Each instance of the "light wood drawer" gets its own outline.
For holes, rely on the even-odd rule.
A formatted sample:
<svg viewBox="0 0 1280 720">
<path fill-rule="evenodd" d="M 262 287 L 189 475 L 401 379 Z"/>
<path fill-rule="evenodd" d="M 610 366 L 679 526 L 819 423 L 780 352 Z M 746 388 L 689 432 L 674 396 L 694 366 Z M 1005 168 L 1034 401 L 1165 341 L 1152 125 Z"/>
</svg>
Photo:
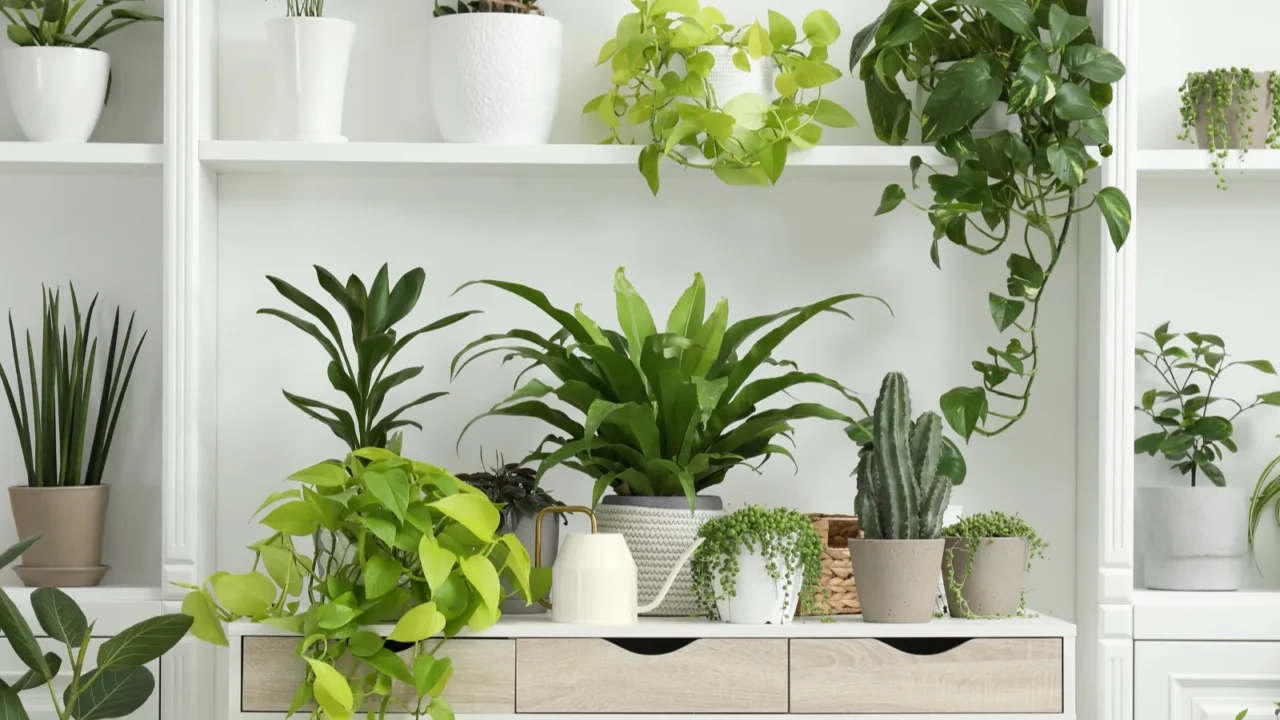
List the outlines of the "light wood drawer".
<svg viewBox="0 0 1280 720">
<path fill-rule="evenodd" d="M 47 688 L 42 687 L 22 692 L 21 698 L 31 720 L 55 720 L 58 716 Z M 0 644 L 0 680 L 12 686 L 28 669 L 6 640 Z M 36 638 L 44 652 L 53 652 L 62 657 L 63 663 L 54 681 L 54 687 L 61 702 L 63 692 L 70 683 L 72 672 L 66 656 L 66 647 L 58 641 L 46 638 Z M 160 720 L 160 661 L 154 661 L 146 666 L 156 679 L 156 688 L 145 704 L 134 713 L 127 716 L 126 720 Z M 103 636 L 91 639 L 85 665 L 89 668 L 96 666 L 94 659 L 100 645 L 108 640 Z"/>
<path fill-rule="evenodd" d="M 790 640 L 790 692 L 792 713 L 1055 713 L 1063 710 L 1063 651 L 1061 638 L 998 638 L 961 641 L 938 639 L 914 639 L 886 641 L 867 639 L 818 640 L 796 639 Z"/>
<path fill-rule="evenodd" d="M 621 640 L 587 639 L 517 639 L 517 713 L 786 713 L 788 708 L 786 639 L 633 639 Z"/>
<path fill-rule="evenodd" d="M 454 673 L 443 696 L 458 713 L 488 714 L 513 713 L 515 708 L 515 646 L 511 639 L 455 639 L 445 643 L 435 656 L 452 658 Z M 305 662 L 295 656 L 298 637 L 244 637 L 242 648 L 241 712 L 285 712 L 305 674 Z M 392 688 L 395 697 L 410 701 L 416 697 L 413 688 L 397 683 Z M 411 663 L 411 652 L 407 651 L 401 655 Z M 365 709 L 376 709 L 376 703 L 367 703 Z"/>
</svg>

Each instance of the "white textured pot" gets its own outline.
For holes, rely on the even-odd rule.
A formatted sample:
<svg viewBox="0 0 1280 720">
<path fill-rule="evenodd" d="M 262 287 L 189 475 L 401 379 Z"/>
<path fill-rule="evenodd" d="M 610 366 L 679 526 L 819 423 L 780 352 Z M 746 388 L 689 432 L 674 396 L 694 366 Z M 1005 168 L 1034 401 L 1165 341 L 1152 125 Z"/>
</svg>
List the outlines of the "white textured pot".
<svg viewBox="0 0 1280 720">
<path fill-rule="evenodd" d="M 777 73 L 777 64 L 770 56 L 756 60 L 749 58 L 750 71 L 743 71 L 733 64 L 733 57 L 737 49 L 724 45 L 699 47 L 697 52 L 709 52 L 716 61 L 706 80 L 715 94 L 715 101 L 718 106 L 723 108 L 726 103 L 742 94 L 753 93 L 761 96 L 768 102 L 772 102 L 777 96 L 775 81 Z"/>
<path fill-rule="evenodd" d="M 1145 585 L 1148 589 L 1190 591 L 1230 591 L 1239 589 L 1242 581 L 1243 560 L 1247 550 L 1247 532 L 1249 493 L 1241 488 L 1210 486 L 1143 487 L 1137 492 L 1145 527 L 1144 570 Z"/>
<path fill-rule="evenodd" d="M 502 13 L 470 13 L 435 17 L 430 24 L 430 87 L 433 109 L 445 142 L 511 145 L 546 144 L 549 139 L 558 103 L 561 78 L 562 26 L 558 20 L 537 15 Z"/>
<path fill-rule="evenodd" d="M 279 124 L 278 139 L 305 142 L 345 142 L 342 125 L 347 75 L 356 25 L 346 20 L 312 17 L 271 19 L 265 23 L 275 71 Z"/>
<path fill-rule="evenodd" d="M 738 567 L 734 595 L 726 600 L 716 600 L 717 611 L 722 621 L 735 624 L 788 624 L 793 619 L 797 606 L 800 588 L 803 582 L 803 568 L 798 568 L 790 580 L 789 587 L 785 577 L 775 580 L 768 574 L 766 556 L 757 552 L 759 546 L 740 550 L 737 559 Z M 717 597 L 723 596 L 719 577 L 714 577 L 712 585 Z M 785 561 L 780 557 L 774 557 L 775 565 L 781 570 L 785 570 Z"/>
<path fill-rule="evenodd" d="M 109 73 L 109 55 L 100 50 L 64 47 L 20 47 L 5 50 L 4 58 L 6 82 L 11 105 L 20 127 L 28 140 L 39 142 L 86 143 L 95 129 L 105 102 Z"/>
</svg>

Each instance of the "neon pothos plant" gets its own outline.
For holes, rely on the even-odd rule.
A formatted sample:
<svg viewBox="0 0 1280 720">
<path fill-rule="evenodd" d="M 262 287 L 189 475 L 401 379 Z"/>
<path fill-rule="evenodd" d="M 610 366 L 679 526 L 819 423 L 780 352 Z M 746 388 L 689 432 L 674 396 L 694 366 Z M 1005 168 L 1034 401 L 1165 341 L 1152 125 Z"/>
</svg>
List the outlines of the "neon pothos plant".
<svg viewBox="0 0 1280 720">
<path fill-rule="evenodd" d="M 462 433 L 482 417 L 499 416 L 539 418 L 555 429 L 526 460 L 539 462 L 538 476 L 561 463 L 593 478 L 593 506 L 609 486 L 619 495 L 686 496 L 693 507 L 696 495 L 722 482 L 729 470 L 741 465 L 757 467 L 776 453 L 795 460 L 780 440 L 790 440 L 793 421 L 810 418 L 855 422 L 842 412 L 818 403 L 800 403 L 758 411 L 757 405 L 800 385 L 824 385 L 866 412 L 865 405 L 837 382 L 822 375 L 799 371 L 793 362 L 773 359 L 772 353 L 791 333 L 822 312 L 846 313 L 838 307 L 854 299 L 880 299 L 858 294 L 837 295 L 818 302 L 728 324 L 728 302 L 721 298 L 707 314 L 705 285 L 699 273 L 672 309 L 663 332 L 658 332 L 649 307 L 619 268 L 614 284 L 620 332 L 600 328 L 578 305 L 571 312 L 554 307 L 542 292 L 519 284 L 490 280 L 467 283 L 488 285 L 521 297 L 551 317 L 561 328 L 549 336 L 521 329 L 482 337 L 466 346 L 454 359 L 450 370 L 455 376 L 478 357 L 499 352 L 531 362 L 515 381 L 518 388 L 512 395 L 466 425 Z M 767 364 L 793 368 L 781 375 L 750 380 L 757 370 Z M 536 378 L 519 387 L 523 375 L 536 368 L 552 375 L 554 387 Z M 580 416 L 579 420 L 542 400 L 551 395 Z M 773 327 L 739 356 L 745 342 L 757 332 Z"/>
<path fill-rule="evenodd" d="M 310 717 L 346 720 L 365 710 L 381 720 L 389 711 L 440 720 L 454 716 L 442 696 L 453 670 L 449 658 L 435 656 L 442 644 L 466 626 L 479 631 L 495 624 L 504 595 L 500 575 L 528 603 L 549 589 L 549 569 L 531 570 L 529 554 L 513 534 L 498 535 L 499 509 L 481 493 L 438 467 L 410 460 L 382 448 L 365 448 L 350 454 L 344 463 L 328 461 L 300 471 L 289 478 L 301 487 L 270 494 L 258 512 L 270 509 L 260 522 L 272 533 L 249 548 L 256 554 L 252 571 L 242 574 L 215 573 L 201 587 L 191 586 L 181 608 L 194 619 L 192 634 L 205 641 L 227 646 L 223 623 L 245 618 L 302 635 L 297 651 L 309 668 L 290 706 L 291 715 L 313 700 L 319 705 Z M 394 682 L 413 688 L 414 701 L 404 702 L 391 695 Z M 367 627 L 382 623 L 395 623 L 386 636 Z"/>
<path fill-rule="evenodd" d="M 923 141 L 957 164 L 954 168 L 933 165 L 913 156 L 910 165 L 913 189 L 923 169 L 934 200 L 926 206 L 909 199 L 902 185 L 887 186 L 876 214 L 888 213 L 905 202 L 926 213 L 934 229 L 930 257 L 940 267 L 940 242 L 944 239 L 976 255 L 1004 256 L 1009 273 L 1003 292 L 988 293 L 988 309 L 998 331 L 1016 333 L 1001 347 L 989 347 L 986 356 L 972 364 L 982 377 L 981 386 L 955 388 L 942 396 L 941 408 L 950 426 L 968 440 L 974 433 L 990 436 L 1005 432 L 1026 414 L 1043 352 L 1038 338 L 1041 303 L 1066 248 L 1074 217 L 1096 206 L 1101 211 L 1116 249 L 1125 243 L 1131 224 L 1130 203 L 1119 188 L 1088 189 L 1088 171 L 1098 164 L 1086 149 L 1085 140 L 1096 142 L 1103 157 L 1111 155 L 1108 126 L 1102 111 L 1112 102 L 1112 85 L 1123 77 L 1125 68 L 1115 56 L 1097 44 L 1086 13 L 1088 0 L 891 0 L 886 10 L 854 38 L 850 61 L 863 81 L 876 136 L 888 144 L 903 145 L 913 118 L 920 124 Z M 1005 101 L 1021 127 L 975 138 L 973 124 L 999 101 Z M 915 114 L 898 81 L 918 82 L 932 89 L 921 113 Z"/>
<path fill-rule="evenodd" d="M 103 0 L 81 16 L 86 0 L 4 0 L 0 5 L 0 11 L 8 21 L 7 36 L 15 45 L 24 47 L 39 46 L 51 46 L 91 48 L 104 37 L 138 22 L 159 22 L 162 18 L 136 9 L 118 6 L 131 0 Z M 104 18 L 99 17 L 104 11 L 108 11 Z"/>
</svg>

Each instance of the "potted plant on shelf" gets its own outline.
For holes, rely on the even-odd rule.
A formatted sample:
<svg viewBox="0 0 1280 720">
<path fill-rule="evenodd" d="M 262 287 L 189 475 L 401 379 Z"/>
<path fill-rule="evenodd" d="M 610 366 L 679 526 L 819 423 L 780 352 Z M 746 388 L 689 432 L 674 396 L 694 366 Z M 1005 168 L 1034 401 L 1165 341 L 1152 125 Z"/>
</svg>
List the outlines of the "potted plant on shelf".
<svg viewBox="0 0 1280 720">
<path fill-rule="evenodd" d="M 1228 487 L 1218 464 L 1227 451 L 1235 452 L 1234 423 L 1241 414 L 1263 405 L 1280 406 L 1280 391 L 1264 393 L 1248 404 L 1213 393 L 1222 375 L 1233 367 L 1247 367 L 1274 376 L 1277 370 L 1266 360 L 1232 361 L 1220 336 L 1204 333 L 1172 334 L 1166 322 L 1150 333 L 1140 333 L 1156 346 L 1136 349 L 1138 359 L 1155 369 L 1161 384 L 1144 392 L 1136 409 L 1151 418 L 1158 430 L 1135 439 L 1134 452 L 1151 455 L 1162 454 L 1182 476 L 1190 478 L 1189 485 L 1139 487 L 1147 543 L 1144 558 L 1145 587 L 1164 590 L 1237 590 L 1241 581 L 1241 562 L 1246 550 L 1250 498 L 1244 488 Z"/>
<path fill-rule="evenodd" d="M 287 141 L 310 142 L 345 142 L 342 126 L 347 77 L 356 27 L 351 21 L 323 17 L 325 0 L 286 0 L 286 16 L 266 21 L 266 34 L 273 63 L 279 117 L 278 138 Z"/>
<path fill-rule="evenodd" d="M 70 294 L 74 324 L 69 328 L 62 323 L 62 298 L 60 292 L 42 288 L 42 324 L 38 366 L 36 346 L 27 332 L 26 355 L 28 376 L 25 380 L 11 313 L 9 325 L 13 362 L 12 377 L 0 362 L 0 376 L 11 411 L 26 471 L 26 485 L 9 487 L 9 499 L 19 537 L 40 535 L 45 539 L 26 553 L 15 571 L 27 586 L 95 586 L 110 568 L 102 563 L 102 545 L 110 487 L 102 482 L 123 403 L 146 333 L 132 344 L 133 314 L 120 343 L 120 308 L 116 308 L 89 445 L 84 444 L 91 416 L 99 346 L 92 329 L 97 299 L 96 294 L 83 315 L 73 285 Z"/>
<path fill-rule="evenodd" d="M 739 624 L 790 624 L 798 606 L 813 612 L 821 569 L 822 544 L 808 517 L 787 508 L 768 509 L 748 504 L 745 508 L 709 520 L 699 529 L 698 536 L 705 539 L 695 552 L 692 561 L 692 574 L 696 594 L 705 612 L 725 622 Z"/>
<path fill-rule="evenodd" d="M 952 486 L 963 481 L 954 463 L 943 464 L 942 418 L 928 411 L 912 423 L 909 390 L 906 378 L 900 373 L 889 373 L 883 381 L 872 419 L 871 442 L 864 444 L 858 454 L 856 508 L 864 537 L 847 540 L 865 621 L 887 623 L 925 623 L 933 618 L 939 569 L 945 544 L 941 535 Z M 864 431 L 850 429 L 851 437 Z"/>
<path fill-rule="evenodd" d="M 1268 505 L 1280 497 L 1280 473 L 1276 473 L 1280 466 L 1280 455 L 1268 463 L 1260 475 L 1249 502 L 1249 519 L 1247 541 L 1251 552 L 1255 549 L 1256 535 L 1262 514 Z M 1280 527 L 1280 503 L 1274 507 L 1276 524 Z"/>
<path fill-rule="evenodd" d="M 943 529 L 945 545 L 942 567 L 948 609 L 952 617 L 969 619 L 1007 617 L 1025 614 L 1024 578 L 1033 559 L 1045 557 L 1043 552 L 1048 546 L 1030 525 L 1020 518 L 997 511 L 967 517 Z"/>
<path fill-rule="evenodd" d="M 774 455 L 792 456 L 777 440 L 790 437 L 793 421 L 809 418 L 854 422 L 844 413 L 816 403 L 800 403 L 758 411 L 756 406 L 793 387 L 823 385 L 865 411 L 861 402 L 833 379 L 796 369 L 779 376 L 750 380 L 755 371 L 765 364 L 785 365 L 771 354 L 791 333 L 822 312 L 844 313 L 839 306 L 856 299 L 876 299 L 857 294 L 838 295 L 812 304 L 728 324 L 728 302 L 722 298 L 708 315 L 705 286 L 700 273 L 677 302 L 662 333 L 658 331 L 648 306 L 619 268 L 614 285 L 621 332 L 603 329 L 577 306 L 571 312 L 554 307 L 543 293 L 520 284 L 490 280 L 467 283 L 493 286 L 528 301 L 556 321 L 562 328 L 549 339 L 527 329 L 485 336 L 469 344 L 455 357 L 450 371 L 455 375 L 482 355 L 503 351 L 553 375 L 555 387 L 533 378 L 487 412 L 468 423 L 462 434 L 482 416 L 530 417 L 547 422 L 557 430 L 526 460 L 539 462 L 538 475 L 562 464 L 584 473 L 594 481 L 592 497 L 601 531 L 623 534 L 638 565 L 641 603 L 656 595 L 673 561 L 695 540 L 699 525 L 722 510 L 721 498 L 708 494 L 734 468 L 763 462 Z M 686 568 L 655 615 L 690 615 L 700 610 Z M 544 402 L 551 395 L 582 416 L 580 420 Z M 748 338 L 776 323 L 773 328 L 739 356 Z"/>
<path fill-rule="evenodd" d="M 616 35 L 602 47 L 597 64 L 610 64 L 611 89 L 585 104 L 584 115 L 596 115 L 609 129 L 608 143 L 643 143 L 638 168 L 655 196 L 660 188 L 659 160 L 664 156 L 686 167 L 711 170 L 726 184 L 766 186 L 778 183 L 792 151 L 812 148 L 822 140 L 823 127 L 848 128 L 857 124 L 850 112 L 823 95 L 823 88 L 841 77 L 840 70 L 827 62 L 829 47 L 839 39 L 840 26 L 827 10 L 815 10 L 806 17 L 800 30 L 783 15 L 770 11 L 768 30 L 758 22 L 734 28 L 720 11 L 695 1 L 635 0 L 636 11 L 621 18 Z"/>
<path fill-rule="evenodd" d="M 430 78 L 432 107 L 445 142 L 511 145 L 547 144 L 559 101 L 563 29 L 560 21 L 546 17 L 537 0 L 456 0 L 442 4 L 437 0 L 430 28 Z"/>
<path fill-rule="evenodd" d="M 161 18 L 136 9 L 137 3 L 130 0 L 106 0 L 86 11 L 84 0 L 10 0 L 0 5 L 0 11 L 8 22 L 7 37 L 17 46 L 4 51 L 5 76 L 10 102 L 19 125 L 28 140 L 39 142 L 83 143 L 88 141 L 96 126 L 109 93 L 111 72 L 108 53 L 95 48 L 96 44 L 108 35 L 138 22 L 157 21 Z M 125 2 L 136 7 L 121 7 Z"/>
<path fill-rule="evenodd" d="M 1234 67 L 1189 73 L 1181 88 L 1181 133 L 1178 140 L 1196 143 L 1200 149 L 1209 150 L 1218 189 L 1226 190 L 1227 186 L 1222 170 L 1229 150 L 1241 150 L 1241 159 L 1252 148 L 1280 148 L 1280 104 L 1275 101 L 1280 92 L 1280 80 L 1274 72 L 1255 72 L 1251 69 Z"/>
<path fill-rule="evenodd" d="M 991 347 L 974 365 L 983 380 L 979 386 L 954 388 L 941 397 L 942 414 L 953 429 L 964 437 L 1002 434 L 1026 415 L 1044 351 L 1039 342 L 1041 305 L 1071 237 L 1074 217 L 1097 206 L 1117 250 L 1125 243 L 1131 224 L 1131 204 L 1117 187 L 1088 191 L 1088 171 L 1098 164 L 1084 143 L 1092 140 L 1103 158 L 1113 153 L 1103 110 L 1112 102 L 1113 86 L 1126 69 L 1115 56 L 1097 44 L 1082 2 L 1029 4 L 1021 0 L 955 3 L 950 0 L 891 1 L 884 13 L 854 37 L 849 65 L 864 80 L 869 110 L 878 139 L 897 146 L 906 142 L 913 113 L 898 78 L 933 86 L 919 119 L 923 141 L 957 164 L 954 172 L 930 165 L 917 155 L 909 161 L 913 190 L 923 169 L 934 200 L 927 207 L 910 200 L 900 184 L 887 186 L 876 214 L 891 212 L 905 201 L 926 213 L 933 229 L 930 257 L 941 268 L 939 244 L 944 239 L 972 253 L 1004 258 L 1010 274 L 998 293 L 989 293 L 988 308 L 998 332 L 1017 331 L 1004 345 Z M 978 138 L 973 131 L 986 113 L 1002 100 L 1019 119 L 1018 128 Z"/>
</svg>

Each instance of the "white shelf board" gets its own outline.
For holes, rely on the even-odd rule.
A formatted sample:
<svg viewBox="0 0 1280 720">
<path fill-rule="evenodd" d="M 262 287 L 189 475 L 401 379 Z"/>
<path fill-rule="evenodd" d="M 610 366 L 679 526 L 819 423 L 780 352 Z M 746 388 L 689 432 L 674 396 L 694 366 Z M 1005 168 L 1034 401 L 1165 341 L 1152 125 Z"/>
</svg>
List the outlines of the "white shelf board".
<svg viewBox="0 0 1280 720">
<path fill-rule="evenodd" d="M 164 164 L 164 146 L 157 144 L 93 143 L 62 144 L 58 143 L 0 142 L 0 173 L 159 173 Z"/>
<path fill-rule="evenodd" d="M 1240 641 L 1259 640 L 1280 641 L 1280 591 L 1198 592 L 1175 592 L 1138 589 L 1133 593 L 1135 640 L 1189 640 Z"/>
<path fill-rule="evenodd" d="M 164 612 L 164 590 L 159 587 L 101 586 L 98 587 L 60 588 L 74 599 L 91 622 L 96 622 L 93 635 L 105 637 L 113 635 L 132 625 Z M 41 634 L 37 620 L 33 614 L 30 599 L 35 588 L 18 586 L 4 588 L 5 592 L 20 610 L 37 635 Z"/>
<path fill-rule="evenodd" d="M 1141 178 L 1153 180 L 1197 180 L 1206 182 L 1213 186 L 1211 155 L 1208 151 L 1189 148 L 1177 149 L 1142 150 L 1138 154 L 1138 171 Z M 1223 171 L 1228 183 L 1244 180 L 1280 180 L 1280 150 L 1251 150 L 1243 155 L 1237 151 L 1231 151 L 1223 161 Z"/>
</svg>

